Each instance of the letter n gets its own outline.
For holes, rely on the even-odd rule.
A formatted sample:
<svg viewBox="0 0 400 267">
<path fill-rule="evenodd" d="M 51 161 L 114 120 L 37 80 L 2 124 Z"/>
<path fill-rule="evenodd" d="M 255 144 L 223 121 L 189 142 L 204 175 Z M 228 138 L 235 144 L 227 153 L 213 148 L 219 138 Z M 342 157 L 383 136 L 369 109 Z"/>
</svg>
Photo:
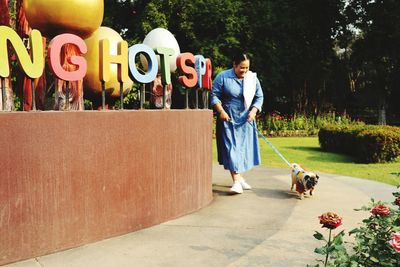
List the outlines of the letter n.
<svg viewBox="0 0 400 267">
<path fill-rule="evenodd" d="M 30 42 L 31 51 L 30 55 L 25 47 L 22 40 L 14 30 L 9 27 L 5 26 L 0 26 L 0 76 L 5 78 L 10 76 L 9 59 L 8 51 L 7 46 L 8 41 L 10 42 L 12 47 L 13 47 L 19 61 L 19 63 L 26 75 L 31 78 L 38 78 L 42 75 L 44 68 L 44 59 L 42 39 L 41 33 L 37 30 L 32 30 L 29 38 Z"/>
</svg>

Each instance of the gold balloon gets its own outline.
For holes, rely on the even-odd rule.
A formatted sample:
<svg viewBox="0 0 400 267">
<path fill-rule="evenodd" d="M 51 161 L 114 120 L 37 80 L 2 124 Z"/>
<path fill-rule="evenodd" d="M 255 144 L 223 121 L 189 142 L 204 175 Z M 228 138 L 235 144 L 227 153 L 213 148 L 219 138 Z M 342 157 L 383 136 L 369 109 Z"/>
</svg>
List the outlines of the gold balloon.
<svg viewBox="0 0 400 267">
<path fill-rule="evenodd" d="M 51 37 L 63 33 L 72 33 L 84 38 L 88 37 L 92 33 L 99 28 L 102 22 L 104 13 L 104 0 L 24 0 L 23 5 L 29 25 L 31 28 L 40 30 L 44 36 Z"/>
<path fill-rule="evenodd" d="M 88 51 L 84 56 L 87 61 L 87 72 L 84 78 L 84 89 L 94 94 L 101 94 L 101 84 L 99 74 L 99 41 L 103 39 L 108 39 L 110 43 L 110 54 L 117 55 L 118 49 L 118 42 L 123 41 L 122 37 L 114 30 L 110 28 L 106 27 L 100 27 L 97 31 L 92 34 L 89 38 L 85 39 Z M 118 80 L 118 68 L 117 64 L 111 64 L 110 69 L 110 80 L 105 83 L 105 87 L 107 94 L 111 95 L 112 97 L 116 97 L 120 96 L 120 84 Z M 123 87 L 124 95 L 132 87 L 133 83 L 130 79 L 129 82 L 125 82 Z"/>
</svg>

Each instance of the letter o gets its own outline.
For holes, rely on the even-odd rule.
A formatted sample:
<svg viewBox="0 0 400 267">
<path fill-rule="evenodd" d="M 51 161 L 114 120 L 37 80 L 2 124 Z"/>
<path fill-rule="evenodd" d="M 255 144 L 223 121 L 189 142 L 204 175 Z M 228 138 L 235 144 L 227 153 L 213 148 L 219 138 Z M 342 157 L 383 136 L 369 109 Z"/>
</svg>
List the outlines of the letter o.
<svg viewBox="0 0 400 267">
<path fill-rule="evenodd" d="M 137 82 L 144 84 L 149 83 L 155 80 L 158 70 L 158 63 L 156 55 L 154 51 L 149 46 L 142 44 L 137 44 L 130 47 L 128 51 L 129 65 L 129 74 L 132 79 Z M 145 56 L 148 63 L 148 70 L 146 74 L 142 74 L 137 70 L 136 66 L 135 57 L 140 53 Z"/>
</svg>

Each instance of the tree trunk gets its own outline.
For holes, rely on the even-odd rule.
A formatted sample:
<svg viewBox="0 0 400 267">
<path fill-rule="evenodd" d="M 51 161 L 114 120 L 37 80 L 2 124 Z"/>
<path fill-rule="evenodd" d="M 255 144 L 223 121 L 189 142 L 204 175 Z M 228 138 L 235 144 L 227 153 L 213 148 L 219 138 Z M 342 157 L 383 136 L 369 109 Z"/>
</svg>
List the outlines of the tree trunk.
<svg viewBox="0 0 400 267">
<path fill-rule="evenodd" d="M 386 125 L 386 99 L 384 94 L 382 93 L 381 92 L 379 96 L 378 107 L 378 124 L 381 125 Z"/>
<path fill-rule="evenodd" d="M 0 110 L 10 111 L 14 110 L 14 97 L 12 87 L 11 77 L 4 77 L 4 82 L 0 82 Z M 10 17 L 9 13 L 8 0 L 0 0 L 0 25 L 2 25 L 10 27 Z M 1 91 L 4 91 L 5 99 L 3 108 L 3 92 Z M 11 54 L 9 50 L 9 55 Z M 4 88 L 1 87 L 4 85 Z"/>
<path fill-rule="evenodd" d="M 33 106 L 32 91 L 32 84 L 30 80 L 20 69 L 17 74 L 17 91 L 22 97 L 22 102 L 23 110 L 31 110 Z M 23 0 L 18 0 L 16 6 L 17 10 L 16 11 L 17 19 L 16 24 L 17 32 L 21 38 L 28 38 L 30 33 L 32 29 L 30 28 L 27 20 L 25 16 L 25 12 L 23 9 Z M 46 76 L 44 71 L 42 76 L 34 80 L 35 92 L 35 104 L 36 108 L 40 110 L 44 110 L 45 95 L 46 85 Z M 42 38 L 43 46 L 44 50 L 46 46 L 46 39 Z"/>
</svg>

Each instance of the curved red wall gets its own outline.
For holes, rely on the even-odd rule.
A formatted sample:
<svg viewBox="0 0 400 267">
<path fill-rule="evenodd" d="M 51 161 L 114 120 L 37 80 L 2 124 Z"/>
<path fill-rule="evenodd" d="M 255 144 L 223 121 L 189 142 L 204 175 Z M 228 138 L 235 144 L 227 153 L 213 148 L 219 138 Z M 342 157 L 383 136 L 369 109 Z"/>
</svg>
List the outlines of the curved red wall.
<svg viewBox="0 0 400 267">
<path fill-rule="evenodd" d="M 212 135 L 212 115 L 210 110 L 136 110 L 130 111 L 41 112 L 26 112 L 0 113 L 0 265 L 54 252 L 137 230 L 169 220 L 204 207 L 212 200 Z"/>
</svg>

